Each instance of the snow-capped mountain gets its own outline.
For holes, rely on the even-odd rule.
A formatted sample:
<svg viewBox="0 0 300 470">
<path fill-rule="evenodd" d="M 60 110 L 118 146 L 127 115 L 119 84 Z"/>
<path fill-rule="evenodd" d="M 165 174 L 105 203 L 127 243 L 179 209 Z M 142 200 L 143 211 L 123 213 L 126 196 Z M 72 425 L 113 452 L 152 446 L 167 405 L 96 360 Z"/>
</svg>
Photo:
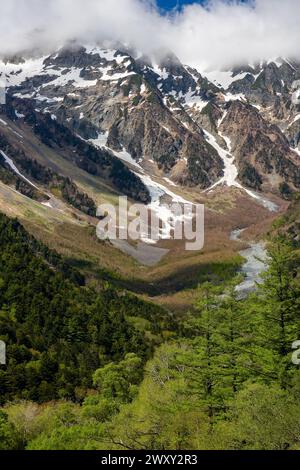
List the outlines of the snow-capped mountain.
<svg viewBox="0 0 300 470">
<path fill-rule="evenodd" d="M 26 178 L 35 177 L 16 151 L 23 138 L 18 142 L 16 129 L 10 135 L 5 116 L 16 125 L 26 126 L 47 146 L 63 147 L 67 159 L 89 175 L 97 175 L 111 183 L 120 191 L 145 202 L 151 198 L 151 184 L 144 184 L 147 177 L 162 177 L 168 184 L 192 188 L 202 194 L 222 185 L 236 188 L 255 198 L 259 198 L 261 193 L 273 193 L 288 198 L 291 193 L 300 188 L 300 107 L 292 101 L 294 82 L 300 77 L 300 64 L 285 59 L 241 67 L 228 71 L 198 71 L 182 64 L 172 53 L 165 54 L 164 58 L 159 60 L 134 53 L 125 49 L 106 49 L 99 47 L 81 47 L 72 45 L 61 49 L 50 56 L 26 59 L 7 59 L 0 64 L 1 79 L 7 83 L 7 105 L 2 107 L 2 120 L 0 124 L 1 149 L 23 167 Z M 25 157 L 30 160 L 30 150 Z M 7 167 L 7 160 L 1 164 Z"/>
</svg>

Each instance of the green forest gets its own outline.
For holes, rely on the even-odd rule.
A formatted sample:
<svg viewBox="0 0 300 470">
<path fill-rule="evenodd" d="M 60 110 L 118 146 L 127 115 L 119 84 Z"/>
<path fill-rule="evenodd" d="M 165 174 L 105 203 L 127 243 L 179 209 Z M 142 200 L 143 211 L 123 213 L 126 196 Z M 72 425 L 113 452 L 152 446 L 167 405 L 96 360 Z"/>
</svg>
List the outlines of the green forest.
<svg viewBox="0 0 300 470">
<path fill-rule="evenodd" d="M 105 281 L 94 285 L 86 285 L 85 278 L 61 257 L 31 237 L 17 221 L 0 214 L 0 337 L 7 345 L 7 366 L 0 366 L 0 449 L 57 450 L 129 450 L 134 449 L 157 450 L 211 450 L 219 449 L 300 450 L 300 371 L 294 360 L 298 353 L 291 348 L 300 337 L 300 320 L 299 313 L 300 291 L 298 245 L 293 236 L 276 230 L 268 243 L 268 268 L 257 291 L 240 300 L 235 288 L 241 276 L 199 284 L 195 307 L 178 321 L 166 310 L 118 289 Z"/>
</svg>

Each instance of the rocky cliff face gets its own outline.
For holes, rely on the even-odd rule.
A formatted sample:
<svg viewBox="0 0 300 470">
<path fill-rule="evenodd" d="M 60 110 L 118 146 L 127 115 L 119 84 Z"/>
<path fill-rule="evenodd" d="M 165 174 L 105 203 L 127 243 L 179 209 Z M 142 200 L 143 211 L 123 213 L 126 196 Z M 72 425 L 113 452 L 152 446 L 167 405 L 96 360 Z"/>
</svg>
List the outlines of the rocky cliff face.
<svg viewBox="0 0 300 470">
<path fill-rule="evenodd" d="M 294 147 L 297 147 L 299 143 L 299 138 L 297 126 L 293 126 L 294 120 L 299 113 L 299 104 L 294 103 L 292 98 L 297 88 L 296 82 L 300 79 L 300 64 L 294 61 L 283 59 L 276 59 L 278 60 L 262 64 L 253 68 L 249 68 L 247 73 L 242 79 L 235 81 L 230 85 L 229 90 L 233 94 L 238 93 L 242 93 L 248 102 L 258 107 L 259 111 L 269 120 L 277 124 L 289 139 L 289 143 Z"/>
<path fill-rule="evenodd" d="M 223 164 L 217 152 L 207 142 L 201 129 L 196 124 L 189 127 L 173 113 L 164 96 L 175 88 L 182 95 L 196 89 L 196 82 L 190 73 L 171 57 L 166 57 L 166 65 L 161 65 L 154 69 L 147 65 L 145 60 L 135 60 L 122 51 L 106 51 L 99 49 L 90 50 L 80 48 L 71 50 L 64 49 L 43 61 L 39 73 L 23 81 L 13 89 L 13 94 L 19 98 L 26 98 L 35 101 L 35 106 L 41 113 L 48 112 L 60 122 L 64 122 L 67 126 L 86 140 L 94 140 L 95 144 L 108 147 L 117 152 L 125 149 L 135 161 L 153 160 L 161 170 L 167 174 L 173 171 L 183 184 L 194 184 L 206 189 L 222 175 Z M 186 121 L 190 120 L 182 106 L 182 113 Z M 181 163 L 181 170 L 179 175 L 177 163 Z M 175 76 L 181 73 L 178 83 Z"/>
<path fill-rule="evenodd" d="M 300 158 L 299 154 L 300 124 L 300 108 L 292 99 L 294 82 L 300 77 L 300 65 L 292 61 L 278 59 L 267 63 L 238 67 L 233 70 L 217 72 L 200 72 L 182 64 L 172 53 L 163 54 L 159 60 L 139 55 L 124 48 L 110 49 L 69 45 L 47 58 L 28 60 L 24 62 L 13 61 L 1 65 L 0 69 L 7 79 L 15 119 L 28 119 L 26 110 L 30 105 L 36 118 L 44 128 L 49 127 L 48 144 L 54 141 L 59 126 L 63 126 L 69 139 L 82 142 L 75 147 L 93 146 L 98 149 L 98 157 L 90 156 L 94 151 L 81 150 L 74 160 L 76 164 L 100 174 L 104 172 L 96 158 L 122 159 L 130 167 L 125 180 L 139 178 L 131 172 L 152 165 L 155 171 L 177 184 L 207 189 L 222 181 L 227 162 L 223 152 L 230 152 L 231 164 L 236 166 L 238 182 L 247 187 L 260 191 L 289 192 L 300 188 Z M 135 194 L 125 183 L 124 189 L 138 199 L 147 201 L 147 193 L 140 184 Z M 122 187 L 122 175 L 115 178 L 108 175 L 118 187 Z M 65 146 L 64 132 L 58 132 Z"/>
<path fill-rule="evenodd" d="M 232 149 L 235 156 L 239 169 L 239 179 L 248 186 L 265 191 L 277 189 L 285 182 L 295 189 L 300 189 L 300 174 L 299 157 L 296 152 L 290 148 L 288 140 L 276 125 L 267 122 L 254 107 L 240 101 L 234 101 L 229 104 L 227 113 L 221 125 L 222 132 L 230 138 L 232 143 Z"/>
</svg>

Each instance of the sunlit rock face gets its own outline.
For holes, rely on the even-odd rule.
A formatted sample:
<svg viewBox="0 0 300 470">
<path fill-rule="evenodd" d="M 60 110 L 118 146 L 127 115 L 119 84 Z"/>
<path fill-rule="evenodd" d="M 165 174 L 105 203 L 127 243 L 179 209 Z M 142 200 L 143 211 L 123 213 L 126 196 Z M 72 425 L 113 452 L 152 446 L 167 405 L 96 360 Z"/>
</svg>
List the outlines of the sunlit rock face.
<svg viewBox="0 0 300 470">
<path fill-rule="evenodd" d="M 107 151 L 127 164 L 147 168 L 149 161 L 158 172 L 176 184 L 195 187 L 204 190 L 222 184 L 242 186 L 257 191 L 282 193 L 297 190 L 300 186 L 299 157 L 300 114 L 299 107 L 292 101 L 293 85 L 300 75 L 300 64 L 284 59 L 278 59 L 263 63 L 236 67 L 232 70 L 210 71 L 199 71 L 181 63 L 172 52 L 157 55 L 158 58 L 143 56 L 122 46 L 108 49 L 100 46 L 81 46 L 70 44 L 48 56 L 22 59 L 14 58 L 1 63 L 0 71 L 8 86 L 8 94 L 12 98 L 17 118 L 24 114 L 24 103 L 30 103 L 35 113 L 49 114 L 52 120 L 64 125 L 78 138 L 91 143 L 103 152 Z"/>
</svg>

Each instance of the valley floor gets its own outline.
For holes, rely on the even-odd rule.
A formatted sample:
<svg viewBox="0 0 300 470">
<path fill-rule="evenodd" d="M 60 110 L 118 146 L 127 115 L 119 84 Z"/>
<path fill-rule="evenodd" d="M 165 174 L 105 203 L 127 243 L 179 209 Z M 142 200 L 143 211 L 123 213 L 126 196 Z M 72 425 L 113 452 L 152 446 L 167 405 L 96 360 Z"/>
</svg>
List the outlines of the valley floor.
<svg viewBox="0 0 300 470">
<path fill-rule="evenodd" d="M 136 261 L 133 257 L 119 251 L 113 244 L 100 242 L 96 236 L 95 228 L 97 221 L 80 213 L 75 217 L 76 211 L 67 209 L 63 210 L 44 206 L 17 193 L 8 187 L 0 183 L 0 206 L 2 211 L 12 217 L 17 217 L 33 235 L 71 260 L 74 265 L 79 267 L 91 279 L 101 280 L 104 275 L 120 286 L 146 297 L 174 311 L 181 312 L 192 306 L 194 298 L 193 293 L 199 282 L 207 277 L 214 277 L 214 272 L 233 274 L 244 263 L 239 253 L 247 248 L 248 244 L 262 240 L 277 217 L 287 209 L 288 204 L 271 196 L 272 200 L 278 205 L 278 213 L 271 212 L 237 188 L 216 187 L 212 192 L 205 194 L 190 190 L 189 199 L 205 205 L 205 248 L 199 252 L 185 251 L 185 242 L 161 240 L 153 249 L 152 245 L 145 245 L 147 250 L 142 250 L 141 258 L 145 264 Z M 230 240 L 230 234 L 237 229 L 244 230 L 240 240 Z M 155 252 L 158 248 L 165 254 L 159 262 L 155 263 Z M 179 190 L 180 196 L 186 197 L 188 190 Z M 154 266 L 149 266 L 149 258 L 153 262 Z"/>
</svg>

